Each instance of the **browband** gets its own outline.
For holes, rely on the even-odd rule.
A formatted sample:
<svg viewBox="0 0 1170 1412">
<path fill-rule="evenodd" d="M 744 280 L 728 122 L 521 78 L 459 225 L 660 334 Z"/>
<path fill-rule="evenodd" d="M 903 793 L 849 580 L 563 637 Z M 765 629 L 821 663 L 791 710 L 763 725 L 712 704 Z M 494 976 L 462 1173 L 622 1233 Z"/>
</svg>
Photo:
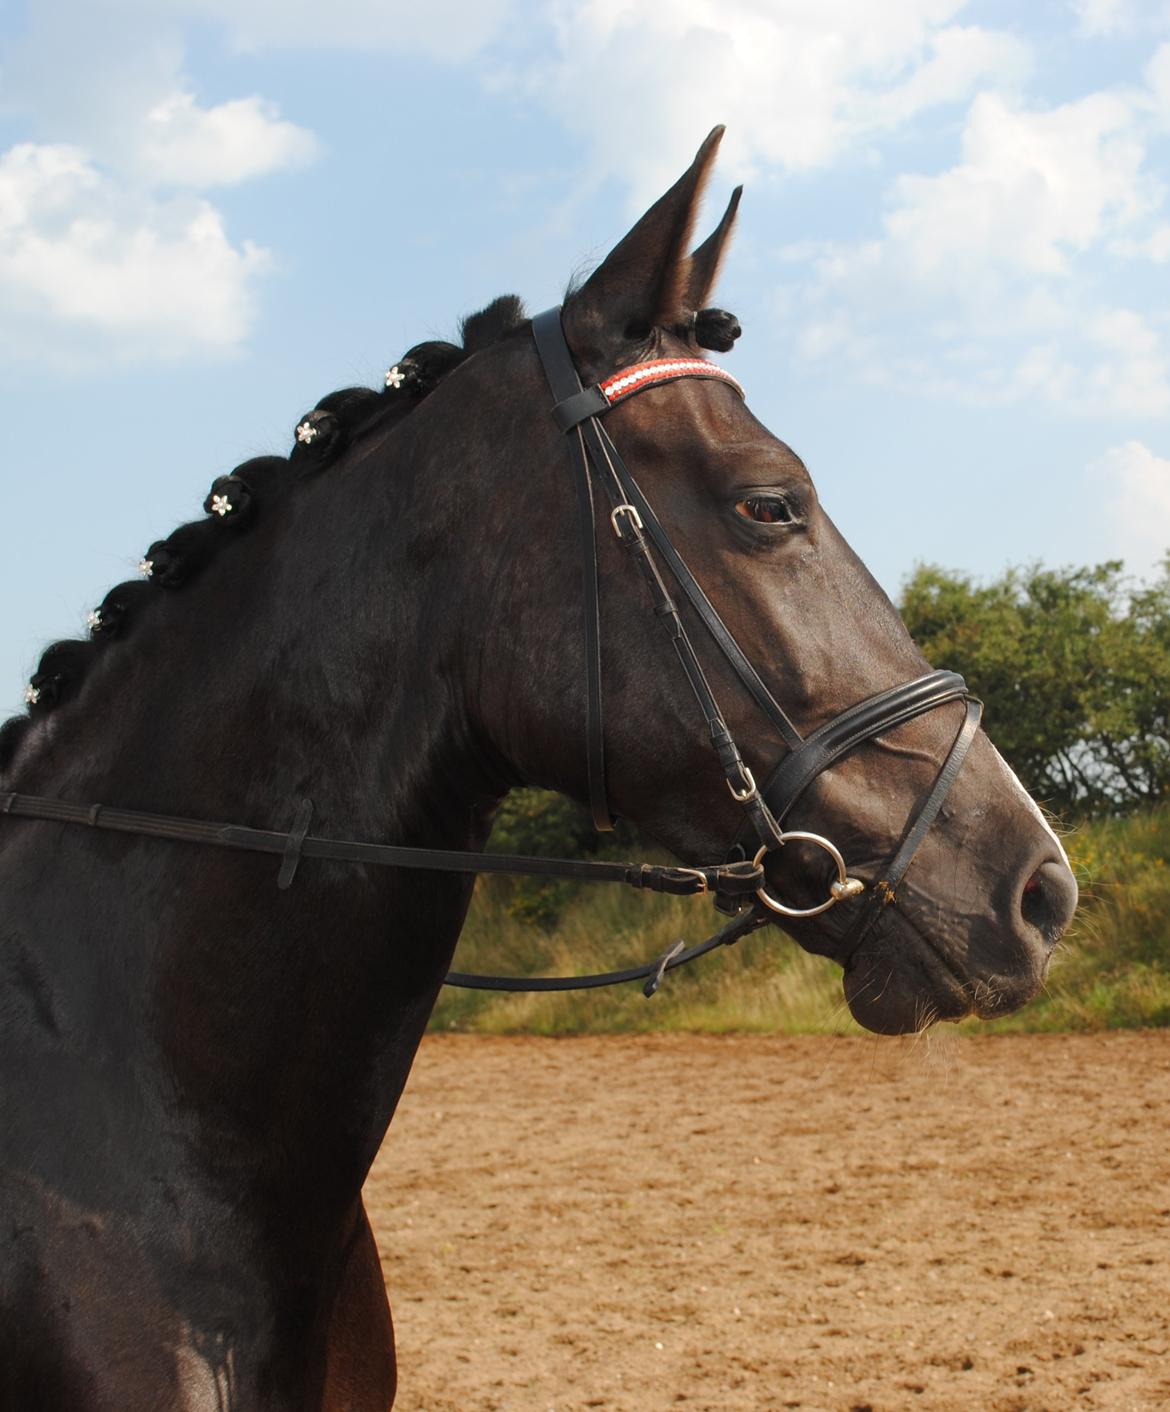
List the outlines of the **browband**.
<svg viewBox="0 0 1170 1412">
<path fill-rule="evenodd" d="M 638 392 L 685 378 L 703 378 L 723 381 L 733 387 L 742 399 L 747 400 L 744 391 L 737 379 L 718 365 L 701 358 L 657 359 L 623 368 L 597 384 L 573 394 L 556 403 L 552 410 L 553 419 L 562 431 L 567 431 L 590 417 L 601 415 L 619 402 Z"/>
</svg>

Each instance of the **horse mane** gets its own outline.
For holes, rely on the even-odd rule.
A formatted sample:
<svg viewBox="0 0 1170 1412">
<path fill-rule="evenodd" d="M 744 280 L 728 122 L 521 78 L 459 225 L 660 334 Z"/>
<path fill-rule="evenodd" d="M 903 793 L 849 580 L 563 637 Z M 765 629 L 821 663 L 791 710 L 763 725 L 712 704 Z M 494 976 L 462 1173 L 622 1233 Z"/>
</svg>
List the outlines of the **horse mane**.
<svg viewBox="0 0 1170 1412">
<path fill-rule="evenodd" d="M 326 395 L 297 422 L 289 456 L 258 456 L 215 479 L 203 503 L 204 518 L 178 526 L 169 536 L 150 545 L 139 564 L 143 578 L 117 584 L 88 615 L 89 638 L 60 640 L 46 648 L 25 689 L 26 711 L 0 725 L 0 777 L 7 772 L 33 721 L 79 695 L 92 664 L 116 641 L 127 639 L 139 617 L 161 598 L 157 589 L 176 591 L 207 567 L 227 540 L 246 530 L 266 505 L 300 481 L 325 471 L 361 434 L 402 420 L 468 358 L 527 327 L 524 305 L 517 295 L 503 295 L 460 322 L 459 343 L 428 341 L 414 345 L 388 370 L 382 390 L 351 386 Z M 726 352 L 741 333 L 737 319 L 721 309 L 697 310 L 686 327 L 674 331 L 704 347 Z"/>
<path fill-rule="evenodd" d="M 35 719 L 77 697 L 95 660 L 115 642 L 127 640 L 140 616 L 160 600 L 159 589 L 176 591 L 207 567 L 227 541 L 247 529 L 268 504 L 302 480 L 322 473 L 360 436 L 377 427 L 400 422 L 470 356 L 520 330 L 527 321 L 521 299 L 506 294 L 460 322 L 460 344 L 432 340 L 414 345 L 389 369 L 382 390 L 351 386 L 328 394 L 298 421 L 289 456 L 264 456 L 248 460 L 214 481 L 203 503 L 204 518 L 184 524 L 148 548 L 138 566 L 143 577 L 114 586 L 88 617 L 89 638 L 54 642 L 43 653 L 25 691 L 26 711 L 0 725 L 0 775 L 7 771 Z"/>
</svg>

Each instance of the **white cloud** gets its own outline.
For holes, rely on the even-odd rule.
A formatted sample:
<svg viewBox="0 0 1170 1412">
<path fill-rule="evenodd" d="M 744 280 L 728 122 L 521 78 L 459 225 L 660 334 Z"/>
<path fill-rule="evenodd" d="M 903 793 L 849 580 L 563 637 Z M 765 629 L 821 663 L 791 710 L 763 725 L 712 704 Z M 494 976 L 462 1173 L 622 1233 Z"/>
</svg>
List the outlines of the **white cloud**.
<svg viewBox="0 0 1170 1412">
<path fill-rule="evenodd" d="M 1162 129 L 1170 129 L 1170 43 L 1163 43 L 1155 51 L 1144 70 L 1144 78 L 1149 91 L 1149 100 Z"/>
<path fill-rule="evenodd" d="M 306 165 L 315 159 L 319 146 L 315 137 L 305 129 L 278 118 L 274 106 L 255 96 L 229 101 L 209 109 L 200 108 L 190 92 L 176 92 L 150 109 L 141 127 L 138 163 L 144 174 L 161 184 L 197 189 L 239 183 L 273 171 Z"/>
<path fill-rule="evenodd" d="M 1122 238 L 1111 242 L 1109 246 L 1110 253 L 1129 259 L 1144 259 L 1156 264 L 1170 263 L 1170 224 L 1163 223 L 1153 228 L 1149 233 L 1138 239 Z"/>
<path fill-rule="evenodd" d="M 1076 32 L 1081 38 L 1120 37 L 1165 28 L 1170 22 L 1170 4 L 1165 0 L 1069 0 L 1070 7 L 1077 20 Z"/>
<path fill-rule="evenodd" d="M 915 58 L 904 81 L 868 99 L 862 91 L 853 95 L 850 104 L 862 136 L 870 129 L 895 128 L 934 107 L 959 104 L 981 85 L 1013 90 L 1027 75 L 1031 67 L 1031 56 L 1021 40 L 1007 33 L 966 26 L 950 26 L 933 32 L 919 63 Z"/>
<path fill-rule="evenodd" d="M 1110 449 L 1086 469 L 1087 494 L 1092 503 L 1103 504 L 1112 536 L 1112 551 L 1125 559 L 1130 570 L 1143 575 L 1159 563 L 1170 549 L 1170 460 L 1158 456 L 1141 441 L 1131 440 Z"/>
<path fill-rule="evenodd" d="M 352 0 L 333 0 L 325 9 L 318 0 L 151 0 L 151 12 L 164 15 L 213 17 L 223 23 L 235 45 L 243 50 L 297 48 L 349 48 L 423 52 L 443 62 L 465 62 L 494 39 L 516 6 L 516 0 Z"/>
<path fill-rule="evenodd" d="M 203 200 L 187 196 L 164 201 L 132 193 L 103 174 L 81 150 L 67 146 L 24 143 L 0 155 L 0 305 L 10 345 L 21 327 L 45 339 L 72 328 L 83 340 L 99 333 L 103 348 L 142 356 L 230 350 L 245 337 L 254 314 L 253 282 L 266 265 L 267 253 L 246 242 L 238 248 L 228 240 L 220 214 Z"/>
<path fill-rule="evenodd" d="M 1039 398 L 1079 414 L 1120 415 L 1130 417 L 1159 417 L 1170 414 L 1170 355 L 1163 337 L 1143 315 L 1126 308 L 1112 308 L 1091 313 L 1072 310 L 1050 338 L 1029 343 L 991 388 L 995 400 L 1028 400 Z"/>
<path fill-rule="evenodd" d="M 1158 415 L 1170 412 L 1170 362 L 1163 337 L 1142 314 L 1130 309 L 1116 308 L 1098 314 L 1088 325 L 1087 333 L 1091 344 L 1103 356 L 1091 367 L 1083 390 L 1090 406 L 1136 415 Z"/>
<path fill-rule="evenodd" d="M 1098 291 L 1109 286 L 1101 271 L 1110 257 L 1157 261 L 1170 256 L 1163 210 L 1166 189 L 1147 167 L 1149 95 L 1137 89 L 1098 93 L 1042 111 L 981 93 L 969 107 L 958 163 L 935 176 L 902 175 L 893 181 L 880 239 L 824 246 L 813 256 L 795 314 L 801 356 L 842 359 L 867 381 L 914 386 L 943 396 L 982 403 L 1039 399 L 1079 412 L 1162 416 L 1170 413 L 1170 354 L 1164 336 L 1170 302 L 1139 310 Z"/>
<path fill-rule="evenodd" d="M 317 139 L 258 96 L 236 98 L 211 106 L 201 105 L 185 72 L 181 29 L 158 7 L 146 8 L 140 0 L 39 0 L 5 54 L 4 91 L 9 112 L 26 115 L 30 139 L 0 152 L 0 310 L 9 329 L 19 327 L 23 356 L 79 364 L 106 357 L 204 356 L 232 351 L 246 338 L 256 315 L 256 286 L 269 257 L 251 241 L 229 235 L 223 214 L 199 193 L 306 164 L 318 154 Z"/>
<path fill-rule="evenodd" d="M 1133 106 L 1118 95 L 1099 93 L 1045 112 L 1015 108 L 995 94 L 980 94 L 972 104 L 963 136 L 963 162 L 936 177 L 901 176 L 894 185 L 895 208 L 886 218 L 886 232 L 925 277 L 977 266 L 1003 265 L 1042 276 L 1068 273 L 1070 253 L 1082 251 L 1155 209 L 1163 196 L 1160 184 L 1144 170 L 1145 145 L 1134 125 Z"/>
<path fill-rule="evenodd" d="M 1105 36 L 1129 31 L 1136 21 L 1133 0 L 1071 0 L 1071 7 L 1078 20 L 1078 31 L 1083 37 Z"/>
<path fill-rule="evenodd" d="M 928 108 L 961 101 L 980 83 L 1012 86 L 1029 68 L 1028 48 L 1012 35 L 948 23 L 964 6 L 964 0 L 892 0 L 877 6 L 869 0 L 670 0 L 562 0 L 551 9 L 557 57 L 511 81 L 523 86 L 590 143 L 593 175 L 617 175 L 631 184 L 634 204 L 662 190 L 693 154 L 696 132 L 719 121 L 730 126 L 723 154 L 725 169 L 743 176 L 762 166 L 808 171 L 836 161 L 848 148 L 904 124 Z"/>
<path fill-rule="evenodd" d="M 319 144 L 312 133 L 283 117 L 272 103 L 257 95 L 233 98 L 212 107 L 201 106 L 193 84 L 184 71 L 184 45 L 159 6 L 139 12 L 140 0 L 96 0 L 84 6 L 73 0 L 40 0 L 30 11 L 27 30 L 9 44 L 2 78 L 8 108 L 28 115 L 29 140 L 83 146 L 104 169 L 136 185 L 151 184 L 190 190 L 241 183 L 263 174 L 306 164 L 318 156 Z"/>
</svg>

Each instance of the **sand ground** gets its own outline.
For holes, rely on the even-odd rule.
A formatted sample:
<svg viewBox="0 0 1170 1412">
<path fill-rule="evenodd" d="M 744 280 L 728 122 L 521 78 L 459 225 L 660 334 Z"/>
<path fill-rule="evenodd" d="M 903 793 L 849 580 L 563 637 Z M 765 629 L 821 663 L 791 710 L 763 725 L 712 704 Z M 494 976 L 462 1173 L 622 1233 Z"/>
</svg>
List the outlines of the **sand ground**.
<svg viewBox="0 0 1170 1412">
<path fill-rule="evenodd" d="M 717 1412 L 802 1408 L 837 1412 L 980 1409 L 996 1412 L 1170 1408 L 1170 1032 L 968 1039 L 951 1033 L 911 1041 L 845 1038 L 615 1037 L 550 1040 L 436 1035 L 424 1043 L 403 1103 L 366 1188 L 396 1319 L 401 1381 L 396 1412 L 573 1412 Z"/>
</svg>

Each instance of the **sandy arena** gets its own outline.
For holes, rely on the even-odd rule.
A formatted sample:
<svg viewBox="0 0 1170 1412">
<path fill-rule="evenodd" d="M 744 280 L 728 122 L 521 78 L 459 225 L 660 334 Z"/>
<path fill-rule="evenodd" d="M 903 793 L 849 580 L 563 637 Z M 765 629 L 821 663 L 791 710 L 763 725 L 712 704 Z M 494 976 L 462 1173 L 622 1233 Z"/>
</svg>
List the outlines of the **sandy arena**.
<svg viewBox="0 0 1170 1412">
<path fill-rule="evenodd" d="M 955 1409 L 997 1412 L 1170 1408 L 1170 1033 L 964 1039 L 949 1033 L 925 1039 L 651 1037 L 558 1040 L 434 1037 L 425 1042 L 401 1108 L 365 1189 L 398 1328 L 401 1412 L 614 1412 Z"/>
</svg>

